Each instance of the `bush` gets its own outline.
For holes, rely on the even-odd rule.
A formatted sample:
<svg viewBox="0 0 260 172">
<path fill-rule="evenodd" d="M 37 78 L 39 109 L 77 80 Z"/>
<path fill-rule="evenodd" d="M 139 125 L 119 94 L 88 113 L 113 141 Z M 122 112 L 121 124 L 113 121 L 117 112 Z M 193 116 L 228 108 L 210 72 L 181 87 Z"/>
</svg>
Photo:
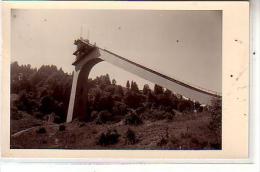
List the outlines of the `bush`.
<svg viewBox="0 0 260 172">
<path fill-rule="evenodd" d="M 14 120 L 18 120 L 22 118 L 23 116 L 17 109 L 16 107 L 11 107 L 11 112 L 10 116 L 11 114 L 11 119 Z"/>
<path fill-rule="evenodd" d="M 122 115 L 126 114 L 127 110 L 127 105 L 123 103 L 119 102 L 116 102 L 113 107 L 112 110 L 113 115 Z"/>
<path fill-rule="evenodd" d="M 59 131 L 65 131 L 66 128 L 65 125 L 60 125 L 59 127 Z"/>
<path fill-rule="evenodd" d="M 55 117 L 54 115 L 54 121 L 53 122 L 57 124 L 63 123 L 64 121 L 62 118 L 56 115 Z"/>
<path fill-rule="evenodd" d="M 46 133 L 46 129 L 44 127 L 40 127 L 37 131 L 36 129 L 36 133 L 39 134 L 45 134 Z"/>
<path fill-rule="evenodd" d="M 213 105 L 210 107 L 211 119 L 210 123 L 209 128 L 215 131 L 216 133 L 216 134 L 220 135 L 221 133 L 222 118 L 221 114 L 222 116 L 222 103 L 221 99 L 213 99 L 211 103 Z"/>
<path fill-rule="evenodd" d="M 136 109 L 136 113 L 140 114 L 141 113 L 145 112 L 146 108 L 145 110 L 145 107 L 139 107 Z"/>
<path fill-rule="evenodd" d="M 138 125 L 143 123 L 143 122 L 139 116 L 134 112 L 129 112 L 125 117 L 125 121 L 124 121 L 127 126 L 127 124 L 130 125 Z"/>
<path fill-rule="evenodd" d="M 25 90 L 21 90 L 23 91 L 20 91 L 18 100 L 14 101 L 14 105 L 20 110 L 24 111 L 29 112 L 33 109 L 33 104 L 30 96 L 29 95 Z"/>
<path fill-rule="evenodd" d="M 127 92 L 127 93 L 124 98 L 124 103 L 132 108 L 136 108 L 139 107 L 143 98 L 142 96 L 135 92 L 131 91 Z"/>
<path fill-rule="evenodd" d="M 48 114 L 52 112 L 53 112 L 55 105 L 53 97 L 49 96 L 46 96 L 41 99 L 40 111 L 46 114 Z"/>
<path fill-rule="evenodd" d="M 129 144 L 135 144 L 137 141 L 137 139 L 134 131 L 128 128 L 127 132 L 126 133 L 126 143 Z"/>
<path fill-rule="evenodd" d="M 186 139 L 186 138 L 190 138 L 191 137 L 191 133 L 187 132 L 183 133 L 181 133 L 181 138 Z"/>
<path fill-rule="evenodd" d="M 56 124 L 64 122 L 63 121 L 61 118 L 54 113 L 49 113 L 51 114 L 45 114 L 43 118 L 41 119 L 48 121 L 46 122 L 54 123 L 58 123 Z"/>
<path fill-rule="evenodd" d="M 173 135 L 170 139 L 170 143 L 173 145 L 177 145 L 179 143 L 179 139 L 174 136 Z"/>
<path fill-rule="evenodd" d="M 46 114 L 39 112 L 35 112 L 32 114 L 36 117 L 35 118 L 39 119 L 43 119 Z"/>
<path fill-rule="evenodd" d="M 164 116 L 163 116 L 165 112 L 166 111 L 157 110 L 159 109 L 151 109 L 150 111 L 146 112 L 145 112 L 141 115 L 146 119 L 153 120 L 151 121 L 160 120 L 164 119 Z"/>
<path fill-rule="evenodd" d="M 97 118 L 99 113 L 96 111 L 92 111 L 90 115 L 90 118 L 93 120 Z"/>
<path fill-rule="evenodd" d="M 108 92 L 112 94 L 114 94 L 115 90 L 115 86 L 113 85 L 107 85 L 106 87 L 105 85 L 104 91 Z"/>
<path fill-rule="evenodd" d="M 114 129 L 113 131 L 109 130 L 108 131 L 104 133 L 104 132 L 99 135 L 97 142 L 98 145 L 104 146 L 108 145 L 115 144 L 118 142 L 118 139 L 120 136 L 117 131 L 117 130 Z"/>
<path fill-rule="evenodd" d="M 191 143 L 197 145 L 201 144 L 200 143 L 198 139 L 194 137 L 191 138 Z"/>
<path fill-rule="evenodd" d="M 80 123 L 79 124 L 79 128 L 84 127 L 86 125 L 84 124 L 86 123 L 82 122 Z"/>
<path fill-rule="evenodd" d="M 169 121 L 173 120 L 174 116 L 175 118 L 175 113 L 173 112 L 166 112 L 164 115 L 165 119 L 167 119 Z"/>
<path fill-rule="evenodd" d="M 98 99 L 96 103 L 95 101 L 96 109 L 99 110 L 110 110 L 108 111 L 112 110 L 114 103 L 111 95 L 106 92 L 103 92 L 99 99 L 99 101 Z"/>
<path fill-rule="evenodd" d="M 112 120 L 112 114 L 109 112 L 105 110 L 100 112 L 99 112 L 97 117 L 96 120 L 96 124 L 103 124 L 107 122 Z"/>
<path fill-rule="evenodd" d="M 168 142 L 168 140 L 166 138 L 162 137 L 157 144 L 157 146 L 163 146 L 167 144 Z"/>
<path fill-rule="evenodd" d="M 171 106 L 171 101 L 170 97 L 164 94 L 161 94 L 157 95 L 157 97 L 156 101 L 158 102 L 155 102 L 159 105 L 167 106 Z"/>
<path fill-rule="evenodd" d="M 186 100 L 182 100 L 178 103 L 177 108 L 180 112 L 189 111 L 191 110 L 193 105 L 192 101 Z"/>
<path fill-rule="evenodd" d="M 142 113 L 142 116 L 144 119 L 148 119 L 152 121 L 158 120 L 162 120 L 167 119 L 169 121 L 173 120 L 173 119 L 175 115 L 174 111 L 168 112 L 167 112 L 163 110 L 153 109 L 147 112 Z"/>
</svg>

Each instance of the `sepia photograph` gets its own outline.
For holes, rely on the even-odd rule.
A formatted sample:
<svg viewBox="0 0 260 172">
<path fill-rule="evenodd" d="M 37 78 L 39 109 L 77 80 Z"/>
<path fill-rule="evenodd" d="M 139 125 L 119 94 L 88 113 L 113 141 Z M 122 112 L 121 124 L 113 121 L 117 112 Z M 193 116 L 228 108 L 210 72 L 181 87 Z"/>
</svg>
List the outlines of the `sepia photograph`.
<svg viewBox="0 0 260 172">
<path fill-rule="evenodd" d="M 203 150 L 222 150 L 222 11 L 217 10 L 74 10 L 28 9 L 11 9 L 11 16 L 10 113 L 10 149 L 114 149 Z"/>
<path fill-rule="evenodd" d="M 162 149 L 185 150 L 202 150 L 221 149 L 221 124 L 222 114 L 221 101 L 222 23 L 222 11 L 203 11 L 123 10 L 18 10 L 11 10 L 11 38 L 10 135 L 10 149 Z"/>
</svg>

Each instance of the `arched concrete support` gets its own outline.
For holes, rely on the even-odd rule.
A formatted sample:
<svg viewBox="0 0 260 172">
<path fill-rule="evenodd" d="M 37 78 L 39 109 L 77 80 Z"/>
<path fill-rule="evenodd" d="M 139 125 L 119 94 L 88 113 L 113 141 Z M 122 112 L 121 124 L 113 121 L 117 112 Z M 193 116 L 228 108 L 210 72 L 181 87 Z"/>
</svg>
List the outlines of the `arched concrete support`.
<svg viewBox="0 0 260 172">
<path fill-rule="evenodd" d="M 71 122 L 73 118 L 77 118 L 82 120 L 88 118 L 87 108 L 88 106 L 88 90 L 89 92 L 88 85 L 88 78 L 90 71 L 94 65 L 102 61 L 100 58 L 89 58 L 89 60 L 85 62 L 85 64 L 76 69 L 73 73 L 73 81 L 71 91 L 70 99 L 66 122 Z"/>
</svg>

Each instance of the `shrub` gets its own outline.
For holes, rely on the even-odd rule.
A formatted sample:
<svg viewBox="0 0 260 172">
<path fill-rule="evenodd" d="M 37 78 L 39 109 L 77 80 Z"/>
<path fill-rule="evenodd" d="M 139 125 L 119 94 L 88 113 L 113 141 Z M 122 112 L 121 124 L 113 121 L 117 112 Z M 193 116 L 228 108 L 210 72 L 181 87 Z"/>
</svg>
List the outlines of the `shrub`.
<svg viewBox="0 0 260 172">
<path fill-rule="evenodd" d="M 145 110 L 145 107 L 139 107 L 136 109 L 136 113 L 140 114 L 141 113 L 145 112 L 146 108 Z"/>
<path fill-rule="evenodd" d="M 115 101 L 121 101 L 122 100 L 122 96 L 117 94 L 116 95 L 112 95 L 112 100 Z"/>
<path fill-rule="evenodd" d="M 131 111 L 125 116 L 125 121 L 124 121 L 127 126 L 127 124 L 132 125 L 138 125 L 143 123 L 143 121 L 141 119 L 135 112 Z"/>
<path fill-rule="evenodd" d="M 169 121 L 173 120 L 174 116 L 175 118 L 175 113 L 173 112 L 166 112 L 164 115 L 165 119 L 167 119 Z"/>
<path fill-rule="evenodd" d="M 34 112 L 33 115 L 38 119 L 43 119 L 46 114 L 39 112 Z"/>
<path fill-rule="evenodd" d="M 150 119 L 157 120 L 162 120 L 166 117 L 164 117 L 165 111 L 156 109 L 152 109 L 154 110 L 151 110 L 150 117 Z"/>
<path fill-rule="evenodd" d="M 16 107 L 11 107 L 11 112 L 10 116 L 11 114 L 11 119 L 14 120 L 18 120 L 22 118 L 23 117 L 21 113 L 18 111 Z"/>
<path fill-rule="evenodd" d="M 164 94 L 160 94 L 158 95 L 157 96 L 157 104 L 160 105 L 167 106 L 171 106 L 171 101 L 170 97 Z"/>
<path fill-rule="evenodd" d="M 112 111 L 113 115 L 122 115 L 126 114 L 127 110 L 127 105 L 123 103 L 119 102 L 116 102 L 113 107 Z"/>
<path fill-rule="evenodd" d="M 162 120 L 167 119 L 169 121 L 173 120 L 173 119 L 175 115 L 174 111 L 169 112 L 165 112 L 164 110 L 163 110 L 154 109 L 150 110 L 150 112 L 146 112 L 142 113 L 142 117 L 146 119 L 152 120 L 153 121 L 158 120 Z"/>
<path fill-rule="evenodd" d="M 53 122 L 57 124 L 59 124 L 65 121 L 60 117 L 56 115 L 54 118 L 54 121 Z"/>
<path fill-rule="evenodd" d="M 44 127 L 41 127 L 35 131 L 37 132 L 35 133 L 42 134 L 46 133 L 46 129 Z"/>
<path fill-rule="evenodd" d="M 183 133 L 181 133 L 181 138 L 186 139 L 186 138 L 190 138 L 191 137 L 191 133 L 187 132 Z"/>
<path fill-rule="evenodd" d="M 163 94 L 164 90 L 162 89 L 164 88 L 156 84 L 154 86 L 154 94 L 158 95 L 159 94 Z"/>
<path fill-rule="evenodd" d="M 221 99 L 213 99 L 211 103 L 212 106 L 210 107 L 211 119 L 210 123 L 209 128 L 215 131 L 216 133 L 216 134 L 220 135 L 221 133 L 221 126 L 222 122 L 221 124 L 222 118 L 221 116 L 222 112 L 222 106 L 221 102 L 222 103 Z"/>
<path fill-rule="evenodd" d="M 84 124 L 83 122 L 79 124 L 79 128 L 84 127 L 85 126 L 85 122 Z"/>
<path fill-rule="evenodd" d="M 109 130 L 108 131 L 104 133 L 104 132 L 99 135 L 98 137 L 97 144 L 103 146 L 114 144 L 116 144 L 118 141 L 118 139 L 120 136 L 117 131 L 117 130 L 114 129 L 113 131 Z"/>
<path fill-rule="evenodd" d="M 46 114 L 48 114 L 52 112 L 53 112 L 55 105 L 53 97 L 49 96 L 46 96 L 41 99 L 40 111 Z"/>
<path fill-rule="evenodd" d="M 116 87 L 113 85 L 107 85 L 106 87 L 105 85 L 104 91 L 108 92 L 112 94 L 114 94 L 115 90 Z"/>
<path fill-rule="evenodd" d="M 98 99 L 96 103 L 95 101 L 96 107 L 96 109 L 101 110 L 112 110 L 113 104 L 114 104 L 111 94 L 106 93 L 108 92 L 103 92 L 99 99 L 99 101 Z"/>
<path fill-rule="evenodd" d="M 56 124 L 61 123 L 63 122 L 61 118 L 54 113 L 49 113 L 51 114 L 44 114 L 44 115 L 42 119 L 47 121 L 51 123 L 58 123 Z"/>
<path fill-rule="evenodd" d="M 96 119 L 98 116 L 98 112 L 96 111 L 92 111 L 90 115 L 91 120 L 92 119 Z"/>
<path fill-rule="evenodd" d="M 192 109 L 192 105 L 193 105 L 192 101 L 186 100 L 182 100 L 178 103 L 177 108 L 180 112 L 189 111 Z"/>
<path fill-rule="evenodd" d="M 192 139 L 191 137 L 191 142 L 192 144 L 199 145 L 200 143 L 198 139 L 193 137 Z"/>
<path fill-rule="evenodd" d="M 137 141 L 136 135 L 134 131 L 128 128 L 127 132 L 126 133 L 126 143 L 129 144 L 135 144 Z"/>
<path fill-rule="evenodd" d="M 30 112 L 31 112 L 32 108 L 33 110 L 35 105 L 36 106 L 34 101 L 31 100 L 31 96 L 24 90 L 19 93 L 19 97 L 18 100 L 14 101 L 14 105 L 17 106 L 18 109 L 23 111 Z"/>
<path fill-rule="evenodd" d="M 65 131 L 66 128 L 65 125 L 60 125 L 59 127 L 59 131 Z"/>
<path fill-rule="evenodd" d="M 166 138 L 162 137 L 157 144 L 157 146 L 163 146 L 167 144 L 168 142 L 168 140 Z"/>
<path fill-rule="evenodd" d="M 216 141 L 216 143 L 212 144 L 211 142 L 210 147 L 212 147 L 214 149 L 221 149 L 221 144 L 222 126 L 222 102 L 221 98 L 217 98 L 212 100 L 210 110 L 211 116 L 211 120 L 209 124 L 209 129 L 211 129 L 215 135 Z"/>
<path fill-rule="evenodd" d="M 173 136 L 170 138 L 170 140 L 171 144 L 175 145 L 178 144 L 179 140 L 179 139 Z"/>
<path fill-rule="evenodd" d="M 142 96 L 135 92 L 131 91 L 129 91 L 124 97 L 124 103 L 131 107 L 132 108 L 136 108 L 140 106 L 142 100 Z"/>
<path fill-rule="evenodd" d="M 121 96 L 120 97 L 121 99 L 124 95 L 124 91 L 122 86 L 118 85 L 117 84 L 114 94 Z"/>
<path fill-rule="evenodd" d="M 97 117 L 96 120 L 96 124 L 103 124 L 109 121 L 111 121 L 112 115 L 111 113 L 105 110 L 100 112 L 99 112 Z"/>
</svg>

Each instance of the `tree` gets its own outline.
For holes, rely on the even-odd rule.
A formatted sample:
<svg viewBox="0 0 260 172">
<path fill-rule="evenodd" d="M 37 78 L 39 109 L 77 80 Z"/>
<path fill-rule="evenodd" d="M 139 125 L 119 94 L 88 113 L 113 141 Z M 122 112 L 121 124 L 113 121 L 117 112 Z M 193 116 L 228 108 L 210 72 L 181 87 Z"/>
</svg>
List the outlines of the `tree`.
<svg viewBox="0 0 260 172">
<path fill-rule="evenodd" d="M 50 96 L 46 96 L 42 98 L 40 107 L 40 111 L 46 114 L 50 114 L 49 113 L 53 112 L 54 108 L 54 101 L 52 97 Z"/>
<path fill-rule="evenodd" d="M 127 80 L 126 87 L 129 91 L 130 88 L 130 85 L 129 80 Z"/>
<path fill-rule="evenodd" d="M 177 106 L 177 109 L 181 112 L 187 111 L 191 111 L 193 108 L 193 102 L 189 100 L 183 100 L 185 99 L 181 100 L 180 100 Z"/>
<path fill-rule="evenodd" d="M 216 99 L 212 99 L 211 104 L 210 110 L 211 114 L 211 120 L 209 124 L 209 128 L 215 133 L 215 138 L 217 138 L 217 142 L 218 142 L 220 146 L 221 142 L 222 128 L 222 99 L 220 98 L 214 98 Z"/>
<path fill-rule="evenodd" d="M 124 103 L 132 108 L 136 108 L 140 106 L 141 100 L 141 99 L 136 92 L 129 92 L 125 95 L 124 99 Z"/>
<path fill-rule="evenodd" d="M 133 87 L 134 83 L 135 82 L 131 81 L 130 88 L 132 91 Z"/>
<path fill-rule="evenodd" d="M 94 106 L 95 109 L 100 111 L 101 110 L 106 110 L 111 111 L 113 107 L 114 104 L 111 94 L 105 93 L 107 92 L 102 92 L 100 95 L 100 93 L 96 95 L 95 99 Z"/>
<path fill-rule="evenodd" d="M 123 96 L 124 94 L 124 92 L 122 86 L 119 85 L 117 86 L 116 87 L 114 94 L 117 94 Z"/>
<path fill-rule="evenodd" d="M 107 75 L 106 73 L 105 78 L 105 83 L 109 85 L 111 84 L 111 81 L 108 73 Z"/>
<path fill-rule="evenodd" d="M 163 94 L 163 88 L 160 86 L 156 84 L 155 84 L 154 88 L 154 92 L 156 95 L 161 94 Z"/>
<path fill-rule="evenodd" d="M 143 94 L 147 95 L 148 93 L 149 91 L 150 93 L 150 89 L 148 84 L 145 84 L 143 88 Z"/>
<path fill-rule="evenodd" d="M 147 100 L 145 101 L 152 103 L 156 102 L 157 100 L 156 96 L 150 91 L 149 93 L 148 91 Z"/>
<path fill-rule="evenodd" d="M 139 90 L 138 86 L 136 82 L 132 82 L 131 85 L 131 91 L 138 92 L 139 92 Z"/>
<path fill-rule="evenodd" d="M 211 100 L 211 109 L 210 107 L 211 117 L 210 128 L 215 130 L 217 132 L 221 132 L 221 127 L 222 115 L 221 117 L 222 113 L 222 102 L 221 98 L 215 98 Z"/>
<path fill-rule="evenodd" d="M 112 85 L 116 85 L 116 80 L 114 79 L 112 79 Z"/>
<path fill-rule="evenodd" d="M 167 97 L 170 97 L 172 94 L 172 92 L 168 89 L 166 89 L 164 93 Z"/>
</svg>

